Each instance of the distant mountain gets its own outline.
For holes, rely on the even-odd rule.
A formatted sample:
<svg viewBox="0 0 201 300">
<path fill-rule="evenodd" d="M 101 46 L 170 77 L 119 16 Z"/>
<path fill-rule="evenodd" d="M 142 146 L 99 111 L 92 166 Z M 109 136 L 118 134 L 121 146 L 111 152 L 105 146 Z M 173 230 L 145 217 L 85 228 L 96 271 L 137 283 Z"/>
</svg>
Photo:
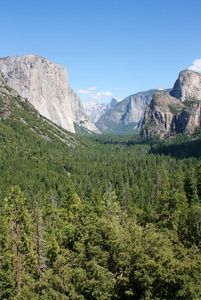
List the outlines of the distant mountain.
<svg viewBox="0 0 201 300">
<path fill-rule="evenodd" d="M 107 104 L 101 102 L 91 101 L 87 101 L 83 103 L 83 105 L 85 112 L 88 116 L 94 123 L 98 121 L 102 114 L 104 114 L 105 110 L 106 110 Z"/>
<path fill-rule="evenodd" d="M 109 109 L 113 107 L 117 104 L 123 100 L 119 98 L 112 98 L 110 102 L 107 106 L 107 109 Z"/>
<path fill-rule="evenodd" d="M 185 70 L 180 72 L 179 76 L 175 83 L 172 91 L 168 94 L 164 94 L 160 92 L 155 93 L 151 102 L 149 106 L 147 106 L 142 124 L 141 135 L 146 138 L 149 137 L 156 136 L 156 135 L 162 138 L 170 138 L 175 135 L 179 133 L 187 135 L 193 133 L 194 130 L 201 125 L 201 74 L 189 70 Z"/>
<path fill-rule="evenodd" d="M 105 112 L 106 111 L 117 104 L 117 103 L 121 101 L 121 99 L 117 98 L 112 98 L 110 103 L 108 104 L 100 102 L 94 101 L 87 101 L 83 103 L 83 106 L 86 113 L 91 120 L 95 123 L 96 123 Z"/>
<path fill-rule="evenodd" d="M 137 94 L 131 95 L 126 98 L 112 107 L 103 114 L 99 120 L 95 123 L 99 130 L 103 132 L 110 133 L 131 133 L 138 132 L 141 126 L 141 124 L 144 114 L 145 108 L 150 102 L 152 98 L 155 91 L 158 91 L 158 89 L 152 89 L 147 91 L 138 93 Z M 171 90 L 169 89 L 163 89 L 163 93 Z M 163 88 L 159 88 L 160 90 Z"/>
<path fill-rule="evenodd" d="M 66 68 L 37 55 L 27 55 L 23 56 L 17 56 L 2 58 L 0 60 L 0 70 L 4 75 L 6 81 L 9 86 L 17 91 L 19 95 L 25 98 L 38 110 L 40 114 L 67 130 L 71 132 L 75 132 L 75 125 L 86 129 L 93 132 L 100 133 L 96 127 L 86 114 L 80 99 L 69 86 Z"/>
</svg>

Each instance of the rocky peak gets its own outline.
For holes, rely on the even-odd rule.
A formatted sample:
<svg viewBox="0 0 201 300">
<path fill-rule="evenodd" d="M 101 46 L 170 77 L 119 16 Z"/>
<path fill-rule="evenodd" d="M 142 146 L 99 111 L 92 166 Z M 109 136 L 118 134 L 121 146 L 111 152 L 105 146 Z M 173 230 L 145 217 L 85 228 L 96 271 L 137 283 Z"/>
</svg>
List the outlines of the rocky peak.
<svg viewBox="0 0 201 300">
<path fill-rule="evenodd" d="M 184 70 L 180 72 L 179 76 L 174 85 L 173 89 L 170 93 L 170 95 L 179 99 L 183 102 L 184 101 L 189 99 L 196 100 L 200 100 L 201 102 L 201 74 L 193 71 L 191 70 Z"/>
<path fill-rule="evenodd" d="M 189 70 L 185 70 L 180 72 L 179 76 L 174 85 L 174 87 L 170 94 L 171 95 L 158 92 L 155 93 L 151 101 L 150 105 L 146 107 L 144 118 L 142 124 L 141 135 L 147 138 L 156 135 L 160 136 L 162 138 L 169 138 L 174 135 L 178 133 L 187 134 L 192 134 L 196 127 L 201 125 L 201 74 Z"/>
<path fill-rule="evenodd" d="M 0 71 L 3 73 L 8 85 L 17 91 L 22 97 L 27 98 L 32 105 L 39 111 L 39 113 L 62 127 L 72 132 L 75 132 L 74 123 L 85 127 L 92 131 L 99 132 L 93 123 L 89 119 L 85 113 L 80 99 L 69 86 L 68 83 L 67 68 L 52 62 L 45 58 L 40 56 L 30 54 L 32 55 L 17 56 L 2 58 L 0 61 Z"/>
<path fill-rule="evenodd" d="M 107 110 L 108 109 L 114 106 L 122 100 L 119 98 L 112 98 L 110 102 L 107 106 Z"/>
</svg>

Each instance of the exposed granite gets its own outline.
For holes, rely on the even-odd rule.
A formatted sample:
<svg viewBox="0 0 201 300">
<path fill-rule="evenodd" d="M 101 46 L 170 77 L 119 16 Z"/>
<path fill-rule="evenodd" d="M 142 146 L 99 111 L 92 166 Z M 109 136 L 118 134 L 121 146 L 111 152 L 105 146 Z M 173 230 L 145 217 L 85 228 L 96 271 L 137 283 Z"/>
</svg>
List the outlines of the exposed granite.
<svg viewBox="0 0 201 300">
<path fill-rule="evenodd" d="M 17 91 L 22 97 L 27 98 L 32 105 L 39 111 L 39 113 L 58 125 L 72 132 L 75 132 L 74 122 L 78 123 L 82 120 L 82 126 L 86 127 L 92 131 L 99 132 L 95 125 L 89 119 L 85 113 L 80 99 L 69 86 L 67 72 L 66 68 L 37 55 L 26 55 L 24 56 L 19 56 L 7 57 L 0 60 L 0 70 L 4 75 L 8 85 Z"/>
<path fill-rule="evenodd" d="M 179 99 L 183 102 L 184 101 L 189 99 L 201 101 L 201 74 L 193 71 L 191 70 L 184 70 L 180 72 L 179 76 L 174 85 L 173 89 L 170 93 L 170 95 Z"/>
<path fill-rule="evenodd" d="M 146 107 L 144 118 L 142 123 L 141 134 L 144 138 L 155 136 L 159 136 L 161 138 L 170 138 L 175 135 L 179 133 L 188 135 L 194 132 L 195 128 L 201 125 L 201 102 L 199 101 L 201 98 L 201 74 L 187 70 L 185 70 L 180 73 L 179 77 L 175 83 L 173 90 L 170 93 L 170 95 L 157 92 L 154 95 L 149 106 Z"/>
</svg>

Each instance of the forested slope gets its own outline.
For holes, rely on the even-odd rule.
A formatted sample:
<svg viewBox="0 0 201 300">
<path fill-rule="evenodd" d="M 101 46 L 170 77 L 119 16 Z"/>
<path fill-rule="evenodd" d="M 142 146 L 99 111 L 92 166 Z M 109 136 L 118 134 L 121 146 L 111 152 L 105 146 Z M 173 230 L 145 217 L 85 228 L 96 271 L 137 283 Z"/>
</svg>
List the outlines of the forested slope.
<svg viewBox="0 0 201 300">
<path fill-rule="evenodd" d="M 173 141 L 161 141 L 157 139 L 144 141 L 139 136 L 131 137 L 92 136 L 85 139 L 76 137 L 42 118 L 37 113 L 28 103 L 18 99 L 7 87 L 2 87 L 4 93 L 1 97 L 0 144 L 0 203 L 1 207 L 0 248 L 1 257 L 0 270 L 0 299 L 164 299 L 201 299 L 201 267 L 200 262 L 201 226 L 200 207 L 201 193 L 200 134 L 198 130 L 191 138 L 178 135 Z"/>
</svg>

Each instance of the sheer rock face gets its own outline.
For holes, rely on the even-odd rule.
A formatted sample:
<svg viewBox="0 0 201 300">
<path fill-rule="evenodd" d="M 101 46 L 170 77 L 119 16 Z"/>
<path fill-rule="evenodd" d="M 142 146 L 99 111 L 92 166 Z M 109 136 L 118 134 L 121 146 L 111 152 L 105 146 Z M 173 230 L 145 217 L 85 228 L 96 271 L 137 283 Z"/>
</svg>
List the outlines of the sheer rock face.
<svg viewBox="0 0 201 300">
<path fill-rule="evenodd" d="M 22 97 L 27 98 L 32 105 L 39 111 L 39 113 L 62 127 L 72 132 L 75 132 L 74 122 L 78 123 L 92 131 L 98 132 L 98 130 L 95 126 L 89 119 L 85 113 L 80 99 L 69 86 L 68 83 L 67 71 L 65 67 L 56 64 L 40 56 L 34 55 L 27 55 L 23 56 L 17 56 L 4 58 L 0 60 L 0 70 L 4 75 L 8 85 L 17 91 Z"/>
<path fill-rule="evenodd" d="M 141 134 L 145 138 L 157 135 L 163 138 L 170 138 L 178 133 L 187 134 L 192 134 L 196 127 L 201 126 L 201 74 L 187 70 L 183 70 L 179 75 L 179 77 L 175 83 L 173 90 L 169 94 L 165 94 L 158 92 L 155 93 L 151 101 L 150 105 L 146 107 L 145 113 L 142 125 Z"/>
<path fill-rule="evenodd" d="M 133 95 L 129 96 L 129 99 L 128 106 L 127 106 L 125 114 L 123 116 L 123 124 L 126 125 L 127 125 L 134 122 L 140 122 L 141 118 L 142 119 L 146 105 L 150 103 L 150 96 L 142 93 L 138 93 L 138 95 Z"/>
<path fill-rule="evenodd" d="M 194 103 L 188 107 L 180 114 L 175 116 L 175 120 L 174 124 L 175 128 L 175 133 L 180 133 L 185 134 L 187 135 L 192 134 L 196 127 L 201 126 L 201 102 L 196 102 L 198 103 Z"/>
<path fill-rule="evenodd" d="M 178 111 L 182 111 L 184 106 L 179 100 L 167 94 L 160 92 L 155 92 L 152 99 L 151 104 L 146 107 L 145 112 L 144 119 L 143 119 L 141 132 L 142 136 L 146 138 L 149 137 L 156 135 L 160 136 L 162 138 L 173 135 L 172 134 L 173 122 L 175 114 L 172 111 L 177 109 Z"/>
<path fill-rule="evenodd" d="M 183 102 L 184 101 L 188 99 L 197 100 L 201 101 L 201 74 L 198 73 L 190 70 L 185 70 L 180 72 L 179 76 L 174 85 L 173 89 L 170 94 L 170 95 L 179 99 Z"/>
</svg>

